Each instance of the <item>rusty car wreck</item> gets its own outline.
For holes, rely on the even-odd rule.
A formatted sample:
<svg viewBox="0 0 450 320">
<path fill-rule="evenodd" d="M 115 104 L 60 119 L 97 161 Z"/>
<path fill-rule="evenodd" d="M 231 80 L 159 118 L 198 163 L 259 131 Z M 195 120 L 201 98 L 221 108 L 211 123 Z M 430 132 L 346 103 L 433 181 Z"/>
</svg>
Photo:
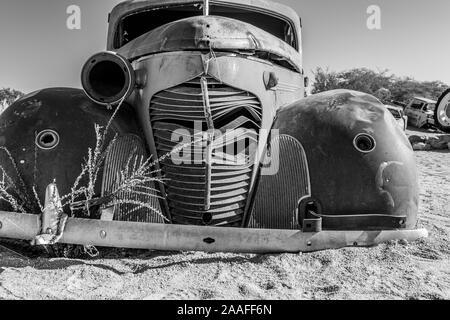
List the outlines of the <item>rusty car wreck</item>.
<svg viewBox="0 0 450 320">
<path fill-rule="evenodd" d="M 305 77 L 302 61 L 301 20 L 293 10 L 283 5 L 263 0 L 137 0 L 120 3 L 110 12 L 107 50 L 93 55 L 82 68 L 81 78 L 83 89 L 51 88 L 34 92 L 18 100 L 0 116 L 1 167 L 3 176 L 0 210 L 0 237 L 28 240 L 41 245 L 69 244 L 165 250 L 191 250 L 245 252 L 303 252 L 350 246 L 370 246 L 396 239 L 414 240 L 428 235 L 425 229 L 416 229 L 418 209 L 418 178 L 413 151 L 404 133 L 388 110 L 375 97 L 355 91 L 337 90 L 305 97 Z M 117 192 L 118 180 L 130 183 Z"/>
</svg>

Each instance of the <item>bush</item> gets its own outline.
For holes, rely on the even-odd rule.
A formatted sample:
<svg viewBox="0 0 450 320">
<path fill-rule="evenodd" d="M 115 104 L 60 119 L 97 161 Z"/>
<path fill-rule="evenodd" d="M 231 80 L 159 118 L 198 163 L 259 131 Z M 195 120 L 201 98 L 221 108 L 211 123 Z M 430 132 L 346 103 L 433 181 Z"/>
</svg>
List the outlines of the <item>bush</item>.
<svg viewBox="0 0 450 320">
<path fill-rule="evenodd" d="M 406 104 L 415 96 L 419 96 L 435 100 L 450 86 L 440 81 L 429 81 L 421 82 L 409 77 L 398 77 L 392 74 L 387 70 L 379 71 L 375 71 L 365 68 L 358 68 L 340 72 L 332 71 L 318 67 L 313 73 L 315 79 L 312 90 L 313 94 L 329 90 L 338 89 L 347 89 L 359 91 L 371 94 L 377 97 L 384 103 Z"/>
<path fill-rule="evenodd" d="M 24 94 L 20 91 L 8 88 L 2 88 L 4 89 L 0 89 L 0 113 L 17 99 L 23 96 Z"/>
</svg>

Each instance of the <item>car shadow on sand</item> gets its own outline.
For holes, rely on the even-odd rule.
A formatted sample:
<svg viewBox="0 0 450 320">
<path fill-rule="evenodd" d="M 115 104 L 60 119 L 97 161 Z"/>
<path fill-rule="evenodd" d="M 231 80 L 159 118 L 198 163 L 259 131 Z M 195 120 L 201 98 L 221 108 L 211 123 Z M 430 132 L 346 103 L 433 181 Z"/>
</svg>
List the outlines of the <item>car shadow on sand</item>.
<svg viewBox="0 0 450 320">
<path fill-rule="evenodd" d="M 111 265 L 118 261 L 122 262 L 129 266 L 132 266 L 132 274 L 138 274 L 143 273 L 149 270 L 163 269 L 175 266 L 200 265 L 215 263 L 262 263 L 269 257 L 274 255 L 268 254 L 246 254 L 238 255 L 232 254 L 228 255 L 204 253 L 200 255 L 186 253 L 182 253 L 178 251 L 164 251 L 148 250 L 99 248 L 100 252 L 99 256 L 95 257 L 86 256 L 78 258 L 53 258 L 47 255 L 37 256 L 26 256 L 30 248 L 24 248 L 23 253 L 17 246 L 12 249 L 0 241 L 0 275 L 7 268 L 25 268 L 30 267 L 39 270 L 46 270 L 65 269 L 70 267 L 83 265 L 107 270 L 119 275 L 130 273 L 130 271 L 121 271 Z M 182 254 L 183 258 L 174 262 L 172 257 Z M 209 258 L 203 255 L 211 255 Z"/>
</svg>

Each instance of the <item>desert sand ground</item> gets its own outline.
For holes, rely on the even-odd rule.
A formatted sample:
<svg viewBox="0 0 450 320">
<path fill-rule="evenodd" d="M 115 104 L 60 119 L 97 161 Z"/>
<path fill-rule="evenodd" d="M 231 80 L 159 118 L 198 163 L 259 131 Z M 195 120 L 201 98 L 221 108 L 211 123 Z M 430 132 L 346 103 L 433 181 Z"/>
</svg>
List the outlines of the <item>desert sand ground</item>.
<svg viewBox="0 0 450 320">
<path fill-rule="evenodd" d="M 413 243 L 393 242 L 373 248 L 352 248 L 305 254 L 256 255 L 252 254 L 213 254 L 194 252 L 161 252 L 137 250 L 113 250 L 93 259 L 58 259 L 22 257 L 4 248 L 0 248 L 0 299 L 228 299 L 450 299 L 450 150 L 438 152 L 430 151 L 415 152 L 420 173 L 421 206 L 418 227 L 426 227 L 430 233 L 430 238 Z"/>
</svg>

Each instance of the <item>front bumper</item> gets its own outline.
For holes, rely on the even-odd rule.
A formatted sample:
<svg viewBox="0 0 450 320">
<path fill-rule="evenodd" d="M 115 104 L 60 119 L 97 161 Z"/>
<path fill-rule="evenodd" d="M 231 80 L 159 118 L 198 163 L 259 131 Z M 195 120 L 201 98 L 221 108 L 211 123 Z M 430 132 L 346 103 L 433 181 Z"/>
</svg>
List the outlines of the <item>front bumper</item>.
<svg viewBox="0 0 450 320">
<path fill-rule="evenodd" d="M 353 231 L 323 231 L 315 233 L 309 233 L 296 230 L 256 229 L 180 225 L 149 223 L 94 220 L 90 219 L 68 218 L 60 243 L 127 248 L 162 250 L 220 252 L 253 253 L 309 252 L 330 249 L 336 249 L 346 247 L 365 247 L 374 246 L 387 241 L 403 239 L 409 241 L 414 241 L 429 236 L 426 229 L 405 230 Z M 41 219 L 39 215 L 0 211 L 0 237 L 13 239 L 32 240 L 41 232 Z"/>
</svg>

